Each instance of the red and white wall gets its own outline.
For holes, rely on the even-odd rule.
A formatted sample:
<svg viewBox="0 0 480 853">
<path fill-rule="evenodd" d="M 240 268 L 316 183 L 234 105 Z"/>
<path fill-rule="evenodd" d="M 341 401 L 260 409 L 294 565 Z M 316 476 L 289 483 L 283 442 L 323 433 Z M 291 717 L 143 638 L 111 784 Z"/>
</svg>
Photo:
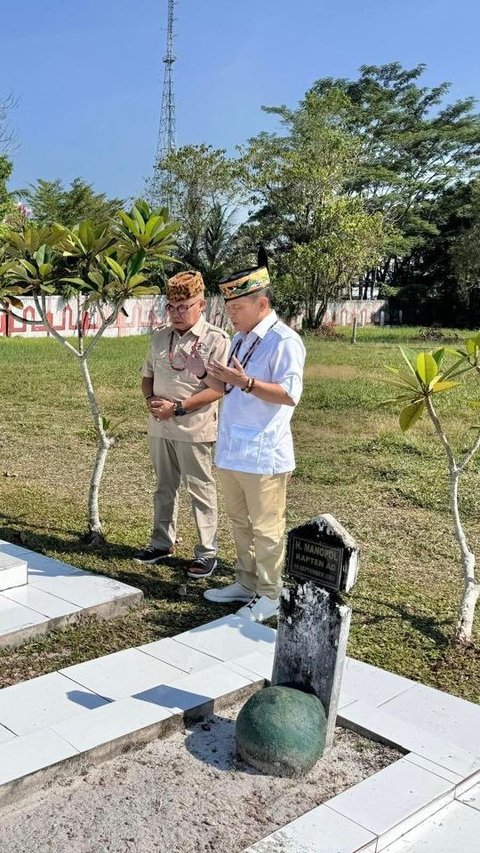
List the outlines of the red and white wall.
<svg viewBox="0 0 480 853">
<path fill-rule="evenodd" d="M 106 330 L 105 335 L 112 337 L 146 334 L 165 322 L 165 304 L 166 300 L 164 296 L 148 296 L 125 302 L 126 316 L 121 312 L 115 323 Z M 343 326 L 352 324 L 355 317 L 359 326 L 372 324 L 381 325 L 388 322 L 388 306 L 384 300 L 363 301 L 354 299 L 330 303 L 323 323 Z M 51 334 L 38 318 L 33 298 L 24 298 L 23 308 L 15 311 L 23 320 L 0 312 L 0 336 L 44 337 Z M 78 324 L 77 301 L 73 300 L 67 302 L 59 297 L 47 297 L 46 302 L 49 319 L 54 328 L 64 337 L 75 336 Z M 219 297 L 214 296 L 207 299 L 206 317 L 211 322 L 228 328 L 223 300 Z M 85 335 L 94 334 L 100 326 L 101 322 L 98 312 L 94 311 L 82 312 L 81 322 Z M 301 323 L 301 318 L 297 318 L 294 324 L 297 328 Z"/>
</svg>

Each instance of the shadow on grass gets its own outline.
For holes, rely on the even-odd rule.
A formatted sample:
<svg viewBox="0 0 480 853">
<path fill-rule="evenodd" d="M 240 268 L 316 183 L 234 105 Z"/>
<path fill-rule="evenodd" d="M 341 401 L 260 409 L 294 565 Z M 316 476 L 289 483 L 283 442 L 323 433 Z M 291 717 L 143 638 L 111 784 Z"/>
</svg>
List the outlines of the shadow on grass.
<svg viewBox="0 0 480 853">
<path fill-rule="evenodd" d="M 370 603 L 390 612 L 384 613 L 380 612 L 374 613 L 363 610 L 354 605 L 354 613 L 366 624 L 375 626 L 390 621 L 396 620 L 407 623 L 418 633 L 435 642 L 437 648 L 443 649 L 451 645 L 452 639 L 452 624 L 450 619 L 441 619 L 414 612 L 399 604 L 371 598 Z"/>
<path fill-rule="evenodd" d="M 77 530 L 71 530 L 67 528 L 47 528 L 31 524 L 24 524 L 20 530 L 18 518 L 10 518 L 3 516 L 0 522 L 0 538 L 4 538 L 11 543 L 44 554 L 51 549 L 60 555 L 70 556 L 75 554 L 102 560 L 132 559 L 138 548 L 116 543 L 103 543 L 95 547 L 90 546 L 80 538 Z"/>
<path fill-rule="evenodd" d="M 223 608 L 207 603 L 203 598 L 203 591 L 212 584 L 212 578 L 204 580 L 189 580 L 185 571 L 191 560 L 171 557 L 157 565 L 133 564 L 133 556 L 139 548 L 123 544 L 108 542 L 93 548 L 81 541 L 76 530 L 72 531 L 67 528 L 50 528 L 46 530 L 34 524 L 19 524 L 19 518 L 0 516 L 0 537 L 11 543 L 74 565 L 80 569 L 123 582 L 141 590 L 146 598 L 156 605 L 154 610 L 145 614 L 145 620 L 156 630 L 166 623 L 171 624 L 172 620 L 180 623 L 178 630 L 185 630 L 203 619 L 207 621 L 235 611 L 238 605 Z M 215 574 L 216 583 L 219 578 L 231 583 L 231 568 L 220 562 Z M 171 615 L 159 611 L 159 602 L 163 602 L 173 611 Z M 185 615 L 185 619 L 180 619 L 180 609 Z"/>
</svg>

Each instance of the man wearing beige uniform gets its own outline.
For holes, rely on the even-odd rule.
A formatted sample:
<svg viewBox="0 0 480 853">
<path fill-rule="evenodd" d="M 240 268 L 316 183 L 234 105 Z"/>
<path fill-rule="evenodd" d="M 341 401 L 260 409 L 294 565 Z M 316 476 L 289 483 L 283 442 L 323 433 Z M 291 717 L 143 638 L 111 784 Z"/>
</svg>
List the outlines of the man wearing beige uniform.
<svg viewBox="0 0 480 853">
<path fill-rule="evenodd" d="M 197 271 L 177 274 L 167 282 L 167 307 L 169 322 L 152 334 L 149 351 L 142 369 L 142 390 L 149 412 L 149 437 L 150 451 L 157 478 L 157 484 L 154 496 L 154 522 L 150 545 L 133 556 L 137 562 L 155 564 L 174 553 L 179 490 L 182 480 L 189 493 L 199 540 L 195 548 L 195 556 L 187 572 L 193 578 L 210 576 L 216 567 L 217 539 L 217 492 L 212 470 L 212 453 L 217 434 L 218 401 L 223 395 L 223 382 L 206 374 L 204 363 L 213 360 L 226 364 L 230 338 L 225 331 L 207 322 L 202 313 L 205 307 L 203 278 Z"/>
</svg>

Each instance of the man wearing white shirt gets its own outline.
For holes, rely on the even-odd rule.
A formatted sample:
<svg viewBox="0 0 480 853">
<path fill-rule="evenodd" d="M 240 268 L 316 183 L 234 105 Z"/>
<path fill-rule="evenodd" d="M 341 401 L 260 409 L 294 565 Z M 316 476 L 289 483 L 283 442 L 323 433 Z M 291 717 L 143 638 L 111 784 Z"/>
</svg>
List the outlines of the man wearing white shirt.
<svg viewBox="0 0 480 853">
<path fill-rule="evenodd" d="M 205 367 L 210 376 L 225 383 L 225 396 L 222 404 L 216 452 L 216 462 L 237 549 L 236 582 L 223 588 L 207 590 L 204 594 L 209 601 L 224 603 L 238 601 L 244 603 L 238 613 L 260 623 L 277 613 L 282 586 L 287 482 L 295 466 L 290 424 L 294 409 L 301 397 L 305 349 L 300 336 L 279 319 L 272 307 L 269 275 L 266 266 L 250 270 L 244 270 L 221 281 L 218 285 L 225 300 L 227 313 L 235 329 L 227 366 L 214 360 Z"/>
</svg>

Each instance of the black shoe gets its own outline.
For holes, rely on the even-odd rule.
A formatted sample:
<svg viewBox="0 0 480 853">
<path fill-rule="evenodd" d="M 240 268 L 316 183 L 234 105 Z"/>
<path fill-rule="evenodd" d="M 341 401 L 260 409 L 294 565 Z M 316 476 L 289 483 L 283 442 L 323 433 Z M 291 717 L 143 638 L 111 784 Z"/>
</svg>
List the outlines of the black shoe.
<svg viewBox="0 0 480 853">
<path fill-rule="evenodd" d="M 173 555 L 174 551 L 174 548 L 166 549 L 159 549 L 152 546 L 147 546 L 146 548 L 134 554 L 133 559 L 136 562 L 142 564 L 155 564 Z"/>
<path fill-rule="evenodd" d="M 217 566 L 217 560 L 214 556 L 210 558 L 206 557 L 198 557 L 190 565 L 187 571 L 187 576 L 194 579 L 210 577 Z"/>
</svg>

